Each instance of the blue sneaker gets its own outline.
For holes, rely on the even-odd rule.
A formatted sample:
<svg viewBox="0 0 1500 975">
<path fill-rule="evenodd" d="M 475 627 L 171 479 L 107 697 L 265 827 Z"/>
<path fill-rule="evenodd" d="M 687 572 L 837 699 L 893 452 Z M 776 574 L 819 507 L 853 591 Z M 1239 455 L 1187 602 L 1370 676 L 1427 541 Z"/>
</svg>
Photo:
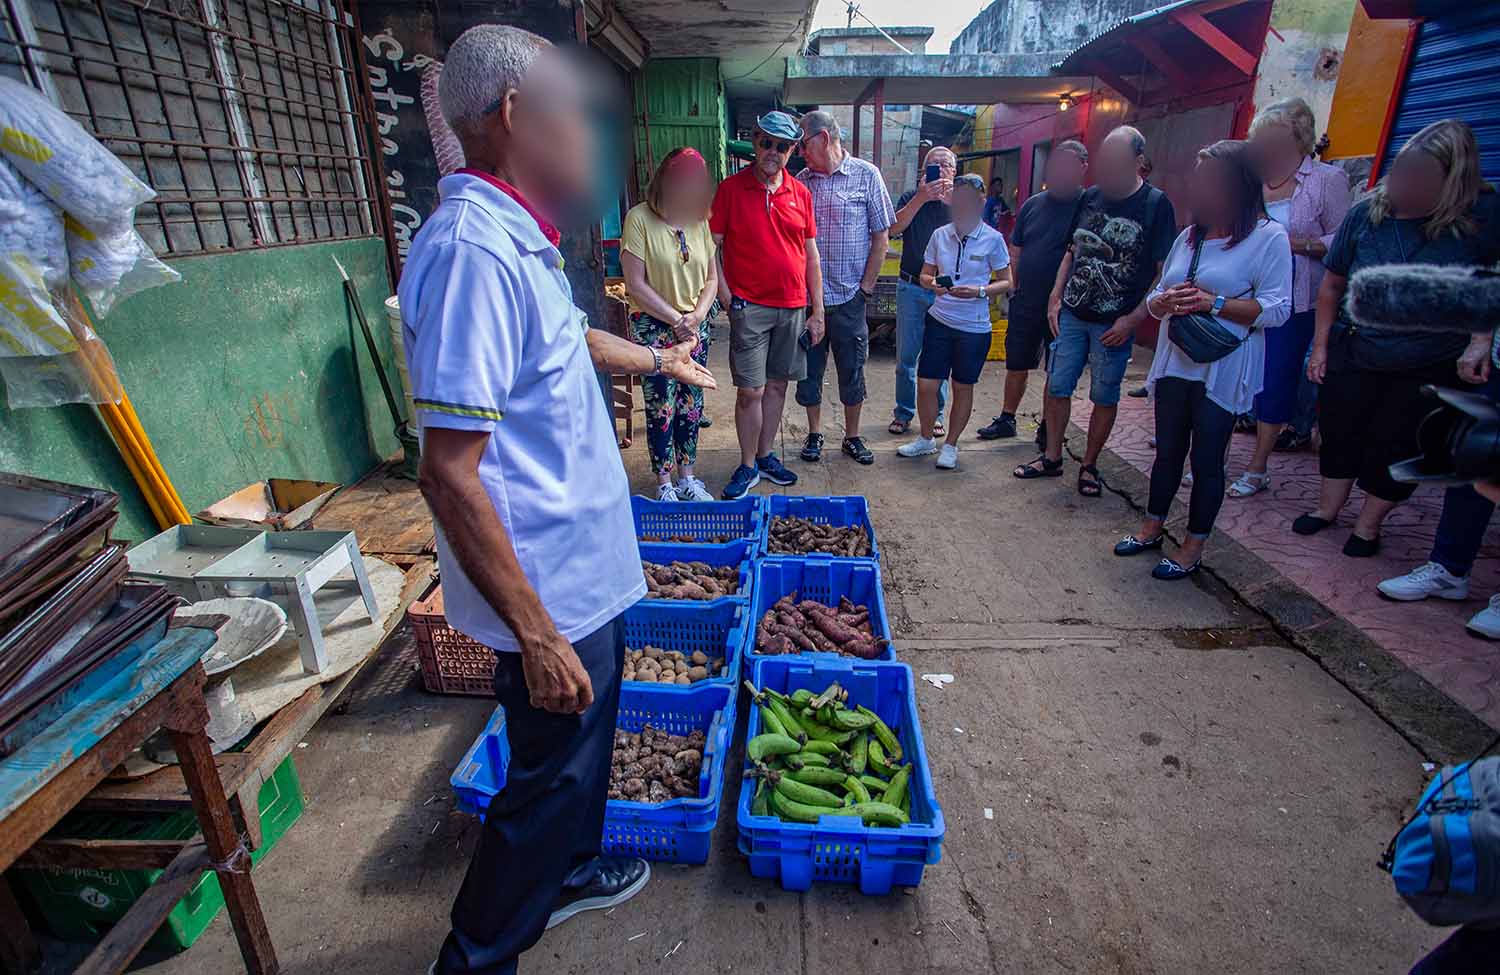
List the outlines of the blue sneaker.
<svg viewBox="0 0 1500 975">
<path fill-rule="evenodd" d="M 738 465 L 722 494 L 723 500 L 736 500 L 742 498 L 759 483 L 760 473 L 756 468 L 744 465 Z"/>
<path fill-rule="evenodd" d="M 789 486 L 797 483 L 798 477 L 795 473 L 785 467 L 773 451 L 764 457 L 757 458 L 756 464 L 760 474 L 773 483 L 780 486 Z"/>
</svg>

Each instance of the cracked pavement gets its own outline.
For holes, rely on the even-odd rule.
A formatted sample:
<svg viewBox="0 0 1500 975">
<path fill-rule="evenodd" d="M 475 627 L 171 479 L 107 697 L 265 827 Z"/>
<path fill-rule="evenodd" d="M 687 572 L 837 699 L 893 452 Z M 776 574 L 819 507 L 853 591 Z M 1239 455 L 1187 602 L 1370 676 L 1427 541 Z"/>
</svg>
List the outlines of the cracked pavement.
<svg viewBox="0 0 1500 975">
<path fill-rule="evenodd" d="M 1423 784 L 1422 756 L 1381 717 L 1211 578 L 1167 585 L 1149 579 L 1150 558 L 1115 559 L 1109 547 L 1138 517 L 1118 495 L 1086 500 L 1073 490 L 1074 462 L 1064 478 L 1022 484 L 1009 471 L 1035 454 L 1028 443 L 981 444 L 966 435 L 959 473 L 897 458 L 887 424 L 893 388 L 891 356 L 871 357 L 865 432 L 878 461 L 867 469 L 838 454 L 836 389 L 827 387 L 829 451 L 819 466 L 794 459 L 806 420 L 789 407 L 784 456 L 804 478 L 794 493 L 867 494 L 884 557 L 885 590 L 900 658 L 917 672 L 953 673 L 952 685 L 916 685 L 934 779 L 948 827 L 942 856 L 918 888 L 875 899 L 838 886 L 794 894 L 752 877 L 735 849 L 736 776 L 732 773 L 707 866 L 656 865 L 647 891 L 608 914 L 584 915 L 550 932 L 522 962 L 523 973 L 761 972 L 1050 973 L 1401 973 L 1442 936 L 1406 911 L 1375 861 Z M 406 645 L 387 649 L 353 688 L 345 711 L 327 715 L 295 754 L 309 806 L 301 821 L 254 872 L 272 933 L 288 973 L 421 974 L 435 953 L 479 826 L 454 809 L 446 778 L 489 714 L 487 702 L 423 694 Z M 730 389 L 711 394 L 698 473 L 716 489 L 736 463 Z M 222 916 L 194 950 L 147 967 L 155 975 L 239 971 L 238 951 Z M 971 430 L 997 405 L 1004 364 L 987 365 Z M 648 493 L 652 482 L 641 437 L 624 455 L 636 490 Z M 727 388 L 722 335 L 712 357 Z"/>
</svg>

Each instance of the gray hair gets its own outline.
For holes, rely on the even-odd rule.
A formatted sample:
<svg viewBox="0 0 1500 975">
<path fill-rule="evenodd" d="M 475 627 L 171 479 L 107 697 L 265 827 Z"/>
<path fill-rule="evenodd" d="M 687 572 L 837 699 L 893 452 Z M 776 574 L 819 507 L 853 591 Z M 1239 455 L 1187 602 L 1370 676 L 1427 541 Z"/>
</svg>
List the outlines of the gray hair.
<svg viewBox="0 0 1500 975">
<path fill-rule="evenodd" d="M 505 25 L 485 24 L 473 27 L 466 31 L 449 47 L 439 81 L 438 94 L 442 113 L 449 125 L 461 138 L 474 133 L 482 119 L 496 108 L 507 92 L 518 88 L 537 57 L 551 42 L 523 29 Z"/>
<path fill-rule="evenodd" d="M 1256 115 L 1250 126 L 1249 133 L 1253 135 L 1271 125 L 1286 125 L 1304 156 L 1313 155 L 1317 146 L 1316 121 L 1313 111 L 1306 101 L 1299 97 L 1291 97 L 1271 104 Z"/>
<path fill-rule="evenodd" d="M 956 168 L 957 164 L 957 157 L 953 150 L 945 146 L 933 146 L 928 150 L 923 159 L 923 164 L 925 165 L 933 161 L 933 156 L 942 155 L 948 157 L 953 163 Z"/>
<path fill-rule="evenodd" d="M 1136 128 L 1129 125 L 1121 125 L 1112 130 L 1105 139 L 1120 137 L 1128 139 L 1134 156 L 1145 156 L 1147 146 L 1145 136 Z"/>
<path fill-rule="evenodd" d="M 841 137 L 841 129 L 837 120 L 830 112 L 819 110 L 814 110 L 801 115 L 800 122 L 806 137 L 810 139 L 824 132 L 829 132 L 833 141 L 839 141 Z"/>
<path fill-rule="evenodd" d="M 1053 152 L 1065 152 L 1074 155 L 1082 165 L 1087 165 L 1089 158 L 1089 153 L 1085 145 L 1081 141 L 1069 139 L 1058 143 Z"/>
</svg>

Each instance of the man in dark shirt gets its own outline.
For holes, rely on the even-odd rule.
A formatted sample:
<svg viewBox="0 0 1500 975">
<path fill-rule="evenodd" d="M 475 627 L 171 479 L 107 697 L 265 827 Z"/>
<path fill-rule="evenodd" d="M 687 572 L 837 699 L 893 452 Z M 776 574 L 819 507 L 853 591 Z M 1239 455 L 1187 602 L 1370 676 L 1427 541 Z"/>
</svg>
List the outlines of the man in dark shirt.
<svg viewBox="0 0 1500 975">
<path fill-rule="evenodd" d="M 1016 286 L 1009 300 L 1008 325 L 1005 343 L 1006 373 L 1002 413 L 977 432 L 980 440 L 1015 438 L 1017 431 L 1015 413 L 1024 395 L 1030 370 L 1040 367 L 1044 348 L 1052 338 L 1047 316 L 1047 304 L 1077 216 L 1089 156 L 1084 144 L 1070 139 L 1057 145 L 1048 158 L 1045 172 L 1046 192 L 1030 196 L 1021 207 L 1009 242 Z"/>
<path fill-rule="evenodd" d="M 898 202 L 895 221 L 889 229 L 890 237 L 903 240 L 897 298 L 897 333 L 896 406 L 888 432 L 899 435 L 908 432 L 916 412 L 916 370 L 923 339 L 925 317 L 936 295 L 922 287 L 919 280 L 928 243 L 935 230 L 952 221 L 947 203 L 956 173 L 957 158 L 949 148 L 938 146 L 930 149 L 923 159 L 923 171 L 916 189 L 903 193 Z M 941 430 L 943 411 L 948 389 L 946 381 L 939 392 L 937 429 Z M 937 166 L 939 178 L 933 181 L 926 180 L 926 169 Z"/>
<path fill-rule="evenodd" d="M 1086 365 L 1090 369 L 1092 411 L 1078 489 L 1084 497 L 1097 497 L 1103 492 L 1095 464 L 1114 426 L 1122 380 L 1129 360 L 1133 333 L 1146 317 L 1145 299 L 1177 234 L 1175 211 L 1166 195 L 1142 179 L 1146 148 L 1144 136 L 1132 126 L 1119 126 L 1100 145 L 1093 171 L 1097 182 L 1083 194 L 1069 250 L 1061 262 L 1048 305 L 1048 322 L 1057 342 L 1051 364 L 1045 409 L 1046 443 L 1043 455 L 1015 470 L 1015 477 L 1027 479 L 1062 475 L 1062 441 L 1071 410 L 1071 398 Z"/>
</svg>

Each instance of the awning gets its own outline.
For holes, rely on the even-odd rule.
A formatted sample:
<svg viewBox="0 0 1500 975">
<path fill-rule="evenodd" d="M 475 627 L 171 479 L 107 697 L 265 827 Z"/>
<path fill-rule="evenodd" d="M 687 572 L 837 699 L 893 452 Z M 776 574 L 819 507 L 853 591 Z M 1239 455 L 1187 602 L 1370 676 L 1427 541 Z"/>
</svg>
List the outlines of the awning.
<svg viewBox="0 0 1500 975">
<path fill-rule="evenodd" d="M 1253 78 L 1256 71 L 1272 0 L 1179 0 L 1123 20 L 1093 36 L 1052 68 L 1061 74 L 1089 74 L 1099 77 L 1137 105 L 1191 95 Z"/>
<path fill-rule="evenodd" d="M 1062 94 L 1085 92 L 1091 80 L 1086 76 L 1053 75 L 1043 60 L 1031 55 L 979 54 L 953 54 L 945 55 L 851 55 L 788 57 L 783 100 L 792 105 L 849 105 L 860 101 L 874 79 L 884 79 L 884 99 L 887 104 L 978 105 L 1002 103 L 1018 104 L 1056 102 Z"/>
</svg>

